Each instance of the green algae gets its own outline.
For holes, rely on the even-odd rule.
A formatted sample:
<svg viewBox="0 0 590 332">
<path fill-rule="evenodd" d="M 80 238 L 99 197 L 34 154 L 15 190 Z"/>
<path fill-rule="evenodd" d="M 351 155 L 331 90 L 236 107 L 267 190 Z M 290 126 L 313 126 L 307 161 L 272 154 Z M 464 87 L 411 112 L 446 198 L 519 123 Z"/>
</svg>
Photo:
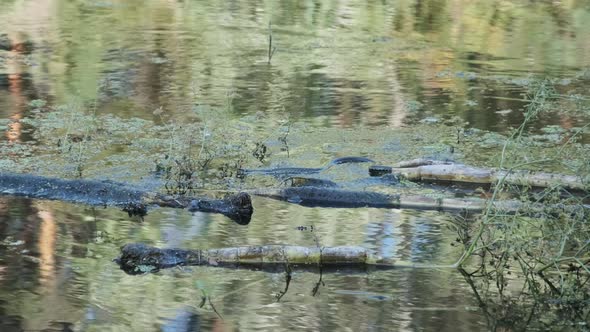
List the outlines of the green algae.
<svg viewBox="0 0 590 332">
<path fill-rule="evenodd" d="M 3 143 L 1 169 L 7 171 L 26 172 L 63 177 L 110 178 L 118 181 L 139 182 L 148 178 L 159 179 L 162 190 L 180 193 L 195 189 L 226 190 L 266 187 L 280 185 L 277 180 L 260 177 L 237 178 L 240 168 L 277 167 L 322 167 L 338 156 L 362 156 L 370 158 L 380 165 L 391 165 L 403 160 L 422 158 L 448 160 L 477 166 L 492 167 L 497 166 L 506 136 L 497 133 L 473 129 L 457 117 L 434 123 L 419 123 L 409 127 L 392 128 L 382 127 L 326 128 L 309 121 L 290 121 L 273 116 L 253 115 L 234 117 L 227 110 L 198 106 L 193 110 L 192 121 L 182 122 L 160 108 L 153 112 L 160 121 L 120 117 L 110 114 L 97 114 L 90 108 L 75 104 L 54 107 L 36 102 L 43 110 L 19 121 L 33 128 L 34 144 L 17 142 Z M 567 131 L 553 127 L 545 127 L 543 136 L 532 133 L 524 136 L 504 153 L 507 161 L 514 157 L 531 159 L 551 159 L 540 169 L 569 174 L 586 170 L 584 156 L 590 155 L 587 145 L 574 142 L 561 144 Z M 368 175 L 365 165 L 342 165 L 321 173 L 321 179 L 351 183 Z M 363 185 L 384 193 L 393 189 L 373 184 Z M 406 185 L 407 190 L 433 191 Z M 539 165 L 529 165 L 530 170 L 539 170 Z"/>
<path fill-rule="evenodd" d="M 163 188 L 176 194 L 198 189 L 227 190 L 254 188 L 281 184 L 271 179 L 256 177 L 239 178 L 239 170 L 263 167 L 320 167 L 328 164 L 334 158 L 346 156 L 362 156 L 370 158 L 380 165 L 391 165 L 403 160 L 422 158 L 452 161 L 476 166 L 495 167 L 503 159 L 505 167 L 512 167 L 512 160 L 546 160 L 543 164 L 525 163 L 524 169 L 548 171 L 569 174 L 585 174 L 589 145 L 579 142 L 588 126 L 568 129 L 553 125 L 536 128 L 532 126 L 522 133 L 505 148 L 509 136 L 475 128 L 458 116 L 451 114 L 430 122 L 428 117 L 408 127 L 359 125 L 344 128 L 328 127 L 314 119 L 291 119 L 276 112 L 236 116 L 233 107 L 236 95 L 230 91 L 222 108 L 216 108 L 201 104 L 194 104 L 189 112 L 180 116 L 161 107 L 154 109 L 152 120 L 97 113 L 95 103 L 86 104 L 77 102 L 56 106 L 48 105 L 44 100 L 35 100 L 28 104 L 35 112 L 17 121 L 31 128 L 33 141 L 29 142 L 3 142 L 1 169 L 62 177 L 97 177 L 133 182 L 148 178 L 159 179 Z M 563 102 L 555 90 L 553 80 L 527 82 L 530 92 L 526 97 L 531 100 L 524 114 L 532 117 L 559 107 Z M 320 175 L 325 180 L 351 183 L 367 175 L 366 167 L 346 165 L 332 168 Z M 423 108 L 418 101 L 408 103 L 407 107 Z"/>
</svg>

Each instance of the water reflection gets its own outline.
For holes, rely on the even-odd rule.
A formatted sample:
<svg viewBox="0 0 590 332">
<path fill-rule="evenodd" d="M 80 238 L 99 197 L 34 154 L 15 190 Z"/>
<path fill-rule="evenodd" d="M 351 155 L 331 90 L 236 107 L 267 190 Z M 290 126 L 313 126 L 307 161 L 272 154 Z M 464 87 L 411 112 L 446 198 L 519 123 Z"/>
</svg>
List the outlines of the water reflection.
<svg viewBox="0 0 590 332">
<path fill-rule="evenodd" d="M 325 125 L 352 126 L 360 124 L 398 126 L 416 117 L 458 115 L 482 129 L 504 130 L 498 120 L 513 126 L 521 120 L 524 86 L 510 82 L 512 78 L 527 79 L 529 74 L 564 78 L 572 81 L 562 89 L 564 93 L 576 92 L 589 82 L 579 75 L 590 64 L 585 52 L 590 35 L 584 23 L 589 11 L 573 2 L 538 3 L 491 1 L 446 1 L 350 2 L 262 3 L 254 1 L 224 3 L 155 1 L 148 4 L 133 2 L 100 2 L 71 3 L 55 0 L 44 2 L 44 6 L 56 19 L 16 6 L 6 6 L 0 13 L 6 20 L 0 26 L 11 36 L 24 36 L 33 47 L 30 59 L 2 53 L 1 74 L 18 65 L 18 75 L 31 75 L 33 82 L 14 95 L 54 98 L 57 104 L 77 99 L 84 103 L 100 100 L 100 111 L 150 118 L 152 110 L 161 106 L 182 118 L 195 104 L 223 107 L 230 105 L 236 114 L 263 112 L 293 119 L 325 119 Z M 266 58 L 269 20 L 277 52 L 269 65 Z M 30 99 L 10 103 L 9 114 L 16 114 Z M 421 103 L 420 114 L 412 114 L 406 103 L 415 101 Z M 495 111 L 512 110 L 511 116 L 501 118 Z M 551 124 L 556 119 L 552 113 L 545 118 Z M 578 124 L 585 120 L 573 117 Z"/>
<path fill-rule="evenodd" d="M 226 108 L 235 115 L 260 113 L 271 118 L 307 121 L 323 126 L 352 127 L 361 125 L 394 128 L 430 117 L 438 119 L 459 116 L 475 127 L 503 131 L 521 122 L 526 90 L 536 75 L 561 78 L 555 87 L 561 95 L 587 95 L 590 40 L 590 10 L 581 1 L 473 1 L 449 0 L 260 2 L 256 1 L 77 1 L 48 0 L 31 2 L 7 1 L 0 7 L 0 101 L 1 144 L 35 141 L 25 122 L 31 116 L 29 102 L 42 97 L 54 105 L 75 102 L 98 112 L 155 120 L 152 111 L 161 106 L 178 121 L 194 120 L 193 107 Z M 320 280 L 317 272 L 294 271 L 288 291 L 277 304 L 275 295 L 285 288 L 285 273 L 197 267 L 171 270 L 144 276 L 126 276 L 112 261 L 123 243 L 144 242 L 162 247 L 206 248 L 274 243 L 306 245 L 362 245 L 388 257 L 417 262 L 452 263 L 458 254 L 448 243 L 454 236 L 445 229 L 446 217 L 438 213 L 356 209 L 316 209 L 257 199 L 255 220 L 246 228 L 219 216 L 162 209 L 153 211 L 142 224 L 117 211 L 2 197 L 0 201 L 0 330 L 44 329 L 61 330 L 232 330 L 237 329 L 382 330 L 399 329 L 469 331 L 484 328 L 482 314 L 464 308 L 478 305 L 464 279 L 452 271 L 408 270 L 325 273 Z M 566 108 L 549 110 L 535 126 L 554 124 L 564 128 L 582 127 L 589 115 Z M 202 293 L 195 283 L 203 282 L 223 320 L 209 308 L 197 306 Z M 267 57 L 269 21 L 277 50 L 269 65 Z M 386 149 L 404 149 L 398 141 L 391 141 Z M 314 231 L 300 231 L 297 227 L 314 225 Z"/>
<path fill-rule="evenodd" d="M 0 104 L 4 112 L 0 112 L 0 117 L 9 119 L 3 136 L 0 140 L 6 140 L 10 143 L 16 143 L 31 140 L 30 136 L 24 129 L 27 127 L 20 121 L 27 116 L 27 104 L 31 97 L 29 94 L 32 82 L 32 79 L 28 73 L 18 71 L 8 74 L 0 74 L 0 97 L 5 97 L 0 99 Z"/>
<path fill-rule="evenodd" d="M 165 319 L 165 323 L 161 324 L 160 331 L 165 332 L 192 332 L 201 331 L 201 318 L 199 314 L 193 311 L 193 309 L 189 307 L 190 308 L 179 308 L 175 316 L 171 318 Z"/>
<path fill-rule="evenodd" d="M 285 271 L 282 266 L 270 271 L 208 267 L 188 267 L 163 270 L 158 273 L 139 276 L 127 275 L 111 260 L 117 256 L 121 245 L 130 242 L 143 242 L 163 247 L 209 248 L 252 244 L 273 243 L 338 245 L 355 244 L 367 246 L 387 255 L 415 262 L 449 262 L 458 254 L 441 240 L 449 237 L 439 225 L 446 222 L 434 213 L 425 214 L 371 209 L 329 209 L 307 208 L 270 200 L 256 199 L 256 219 L 247 227 L 237 225 L 221 216 L 157 209 L 148 214 L 143 223 L 131 219 L 122 211 L 107 209 L 92 209 L 56 202 L 43 202 L 3 197 L 0 211 L 1 266 L 0 297 L 7 301 L 1 306 L 3 321 L 30 329 L 55 328 L 58 323 L 75 330 L 105 328 L 177 330 L 218 329 L 337 329 L 348 327 L 359 330 L 418 326 L 470 330 L 482 320 L 478 313 L 464 310 L 465 305 L 475 300 L 457 272 L 408 269 L 366 270 L 293 270 L 288 290 L 277 303 L 277 294 L 285 290 Z M 199 306 L 203 289 L 223 321 L 209 305 Z M 315 225 L 314 232 L 298 230 L 297 225 Z"/>
</svg>

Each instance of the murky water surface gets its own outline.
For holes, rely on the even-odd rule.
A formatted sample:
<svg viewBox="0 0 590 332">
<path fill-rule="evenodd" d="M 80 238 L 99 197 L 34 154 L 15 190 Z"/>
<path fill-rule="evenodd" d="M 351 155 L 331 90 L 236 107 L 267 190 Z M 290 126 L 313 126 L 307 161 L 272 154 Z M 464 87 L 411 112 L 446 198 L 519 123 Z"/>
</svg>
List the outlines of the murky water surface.
<svg viewBox="0 0 590 332">
<path fill-rule="evenodd" d="M 34 116 L 29 103 L 40 98 L 53 105 L 74 103 L 93 110 L 97 114 L 159 122 L 163 120 L 152 111 L 160 108 L 177 121 L 194 121 L 193 110 L 202 108 L 227 110 L 236 118 L 255 115 L 321 127 L 393 128 L 457 116 L 477 128 L 503 133 L 522 122 L 527 88 L 535 78 L 552 77 L 555 89 L 574 103 L 587 103 L 590 80 L 590 6 L 584 1 L 539 2 L 515 1 L 124 1 L 0 0 L 0 143 L 21 142 L 43 143 L 33 139 L 36 128 L 22 121 Z M 463 331 L 486 330 L 486 318 L 478 311 L 475 297 L 461 275 L 452 270 L 410 269 L 324 272 L 317 294 L 312 294 L 321 276 L 317 271 L 295 271 L 288 293 L 277 303 L 276 296 L 285 286 L 285 273 L 203 267 L 179 268 L 141 276 L 127 276 L 112 261 L 122 244 L 139 241 L 162 247 L 208 248 L 275 243 L 312 246 L 361 245 L 383 255 L 414 262 L 446 264 L 454 262 L 461 252 L 451 245 L 456 237 L 447 227 L 450 217 L 442 213 L 368 209 L 314 209 L 256 198 L 254 219 L 249 226 L 240 226 L 221 216 L 164 209 L 152 210 L 143 223 L 115 209 L 93 209 L 69 204 L 2 197 L 0 201 L 0 330 L 102 331 L 291 330 L 372 330 Z M 590 118 L 587 109 L 548 109 L 534 126 L 554 125 L 565 130 L 584 126 Z M 211 303 L 199 308 L 203 290 L 211 297 Z M 126 148 L 117 146 L 107 152 L 110 159 Z M 354 154 L 347 151 L 332 151 L 335 156 Z M 125 180 L 126 173 L 106 176 Z M 382 149 L 399 150 L 395 143 Z"/>
<path fill-rule="evenodd" d="M 122 244 L 139 241 L 163 247 L 204 248 L 275 243 L 284 243 L 314 246 L 316 241 L 329 246 L 355 244 L 374 249 L 383 256 L 418 262 L 451 262 L 459 253 L 450 246 L 452 233 L 445 227 L 446 217 L 438 214 L 370 209 L 315 209 L 261 199 L 255 199 L 256 216 L 249 226 L 240 226 L 223 217 L 208 214 L 159 209 L 149 214 L 142 223 L 128 217 L 125 213 L 111 209 L 92 209 L 60 203 L 3 198 L 1 202 L 0 231 L 4 240 L 1 246 L 2 331 L 21 328 L 34 330 L 64 324 L 80 330 L 143 330 L 186 331 L 218 329 L 225 330 L 382 330 L 401 329 L 470 331 L 482 328 L 482 319 L 475 309 L 477 305 L 461 276 L 452 270 L 417 269 L 326 271 L 321 276 L 323 282 L 314 297 L 313 292 L 320 278 L 318 271 L 295 271 L 287 293 L 278 303 L 275 296 L 285 288 L 285 274 L 246 270 L 231 270 L 218 267 L 187 267 L 161 271 L 155 274 L 136 276 L 127 275 L 112 261 Z M 209 305 L 199 308 L 201 289 L 205 289 L 222 320 Z M 307 230 L 300 230 L 299 226 L 307 226 Z"/>
</svg>

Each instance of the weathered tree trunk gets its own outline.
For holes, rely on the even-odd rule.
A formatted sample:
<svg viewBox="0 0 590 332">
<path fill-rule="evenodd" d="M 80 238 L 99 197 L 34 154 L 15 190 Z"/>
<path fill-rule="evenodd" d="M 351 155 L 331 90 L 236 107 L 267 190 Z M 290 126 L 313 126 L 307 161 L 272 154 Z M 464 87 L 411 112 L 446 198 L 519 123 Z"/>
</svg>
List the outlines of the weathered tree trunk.
<svg viewBox="0 0 590 332">
<path fill-rule="evenodd" d="M 538 187 L 546 187 L 559 186 L 567 189 L 582 190 L 586 191 L 590 189 L 590 175 L 585 175 L 584 177 L 540 172 L 518 171 L 509 171 L 480 168 L 463 165 L 431 160 L 417 159 L 398 163 L 392 170 L 394 174 L 400 175 L 411 181 L 433 181 L 456 182 L 483 184 L 493 184 L 503 178 L 505 183 L 518 185 Z"/>
<path fill-rule="evenodd" d="M 267 245 L 200 250 L 168 249 L 162 249 L 139 243 L 126 244 L 121 249 L 121 255 L 115 260 L 125 272 L 132 274 L 143 273 L 176 266 L 199 265 L 226 266 L 251 266 L 258 267 L 269 265 L 316 266 L 328 267 L 333 266 L 367 266 L 390 267 L 398 266 L 409 267 L 430 267 L 426 265 L 421 265 L 382 258 L 374 254 L 369 250 L 361 247 L 353 246 L 325 247 L 308 247 L 285 245 Z"/>
<path fill-rule="evenodd" d="M 199 211 L 223 214 L 238 223 L 243 224 L 249 224 L 253 212 L 250 197 L 247 193 L 239 193 L 223 199 L 211 199 L 180 196 L 172 196 L 135 189 L 122 184 L 109 181 L 98 181 L 78 179 L 64 179 L 50 178 L 24 174 L 0 173 L 0 194 L 29 197 L 34 198 L 66 201 L 99 206 L 117 206 L 132 214 L 142 216 L 146 214 L 148 205 L 157 205 L 162 207 L 187 208 L 191 211 Z"/>
</svg>

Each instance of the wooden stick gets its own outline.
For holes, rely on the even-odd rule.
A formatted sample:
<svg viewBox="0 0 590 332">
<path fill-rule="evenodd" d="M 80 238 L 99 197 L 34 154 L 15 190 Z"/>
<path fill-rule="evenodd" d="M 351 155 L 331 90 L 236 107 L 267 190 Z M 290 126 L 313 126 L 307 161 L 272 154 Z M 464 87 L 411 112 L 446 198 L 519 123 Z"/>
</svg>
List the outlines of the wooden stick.
<svg viewBox="0 0 590 332">
<path fill-rule="evenodd" d="M 583 177 L 550 173 L 522 171 L 508 171 L 474 167 L 458 164 L 443 164 L 444 162 L 425 164 L 427 160 L 415 160 L 413 161 L 398 163 L 398 165 L 421 165 L 414 167 L 397 167 L 392 170 L 394 174 L 402 176 L 411 181 L 434 181 L 457 182 L 483 184 L 492 184 L 506 176 L 505 182 L 511 184 L 526 186 L 541 187 L 547 187 L 558 186 L 568 189 L 589 191 L 590 187 L 590 176 L 587 175 Z"/>
<path fill-rule="evenodd" d="M 174 249 L 162 249 L 139 243 L 132 243 L 121 247 L 121 255 L 115 259 L 122 269 L 131 274 L 135 274 L 156 271 L 163 268 L 168 268 L 176 266 L 197 265 L 224 266 L 251 266 L 256 267 L 268 265 L 272 266 L 289 264 L 295 266 L 320 266 L 324 267 L 337 266 L 413 267 L 424 268 L 453 267 L 449 266 L 443 266 L 419 264 L 380 257 L 370 250 L 362 247 L 354 246 L 320 247 L 309 247 L 286 245 L 268 245 L 196 250 Z"/>
</svg>

